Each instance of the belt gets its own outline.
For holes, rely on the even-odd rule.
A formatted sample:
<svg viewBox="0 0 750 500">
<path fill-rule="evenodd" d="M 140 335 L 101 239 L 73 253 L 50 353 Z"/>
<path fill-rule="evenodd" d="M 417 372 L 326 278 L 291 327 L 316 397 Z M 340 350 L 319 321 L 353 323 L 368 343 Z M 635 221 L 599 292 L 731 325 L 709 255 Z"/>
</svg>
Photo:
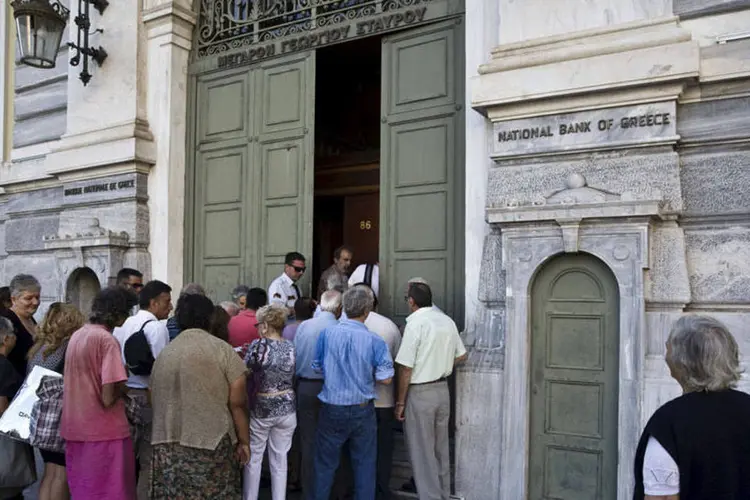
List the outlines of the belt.
<svg viewBox="0 0 750 500">
<path fill-rule="evenodd" d="M 448 377 L 447 376 L 445 377 L 439 378 L 439 379 L 427 382 L 417 383 L 412 383 L 409 385 L 426 385 L 433 384 L 441 382 L 447 381 Z"/>
<path fill-rule="evenodd" d="M 266 393 L 258 392 L 256 395 L 260 397 L 274 397 L 293 393 L 294 392 L 290 389 L 289 389 L 281 391 Z"/>
<path fill-rule="evenodd" d="M 338 406 L 346 408 L 360 407 L 362 408 L 370 406 L 374 402 L 374 398 L 361 403 L 350 405 L 335 405 L 327 403 L 322 403 L 331 406 Z"/>
</svg>

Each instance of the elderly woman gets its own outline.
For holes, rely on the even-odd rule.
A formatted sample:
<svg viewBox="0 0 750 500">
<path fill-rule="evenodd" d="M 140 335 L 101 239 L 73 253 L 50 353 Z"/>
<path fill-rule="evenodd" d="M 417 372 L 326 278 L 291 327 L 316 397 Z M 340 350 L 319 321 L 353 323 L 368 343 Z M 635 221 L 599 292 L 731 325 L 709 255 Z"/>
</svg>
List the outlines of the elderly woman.
<svg viewBox="0 0 750 500">
<path fill-rule="evenodd" d="M 32 370 L 34 366 L 40 366 L 60 373 L 64 372 L 65 356 L 70 337 L 85 324 L 85 317 L 75 306 L 55 301 L 49 308 L 38 329 L 36 342 L 28 354 L 28 371 Z M 40 449 L 40 453 L 45 464 L 44 474 L 40 485 L 39 500 L 56 500 L 70 498 L 65 469 L 65 454 Z"/>
<path fill-rule="evenodd" d="M 251 459 L 244 471 L 244 483 L 243 500 L 256 500 L 258 496 L 263 458 L 267 444 L 269 449 L 269 464 L 271 472 L 272 494 L 273 500 L 282 500 L 286 499 L 287 473 L 288 468 L 287 455 L 291 447 L 294 431 L 297 425 L 294 386 L 295 365 L 296 361 L 294 346 L 291 342 L 282 338 L 281 333 L 287 319 L 287 309 L 281 305 L 274 304 L 261 307 L 257 312 L 258 327 L 261 338 L 252 342 L 249 347 L 245 360 L 252 373 L 254 384 L 251 390 L 257 390 L 250 402 Z"/>
<path fill-rule="evenodd" d="M 36 331 L 36 322 L 33 317 L 39 307 L 41 287 L 39 281 L 31 275 L 19 274 L 12 278 L 10 285 L 10 289 L 12 306 L 7 310 L 3 311 L 2 315 L 8 318 L 13 325 L 16 336 L 16 345 L 8 358 L 20 375 L 25 378 L 27 370 L 27 355 L 34 342 Z"/>
<path fill-rule="evenodd" d="M 203 498 L 215 500 L 236 500 L 241 494 L 240 468 L 235 460 L 245 464 L 249 458 L 249 446 L 246 383 L 246 367 L 229 344 L 209 333 L 214 306 L 209 298 L 198 295 L 182 295 L 178 301 L 175 315 L 181 331 L 180 335 L 161 352 L 154 365 L 151 376 L 153 419 L 152 500 L 186 498 Z"/>
<path fill-rule="evenodd" d="M 233 301 L 237 304 L 240 310 L 243 310 L 247 308 L 246 300 L 249 290 L 247 286 L 243 285 L 239 285 L 233 289 L 231 296 Z"/>
<path fill-rule="evenodd" d="M 684 394 L 660 407 L 650 419 L 640 439 L 635 462 L 636 500 L 695 500 L 750 499 L 750 396 L 734 389 L 740 377 L 738 346 L 733 336 L 723 324 L 712 317 L 700 316 L 684 316 L 673 325 L 666 344 L 666 361 L 672 376 L 682 387 Z"/>
</svg>

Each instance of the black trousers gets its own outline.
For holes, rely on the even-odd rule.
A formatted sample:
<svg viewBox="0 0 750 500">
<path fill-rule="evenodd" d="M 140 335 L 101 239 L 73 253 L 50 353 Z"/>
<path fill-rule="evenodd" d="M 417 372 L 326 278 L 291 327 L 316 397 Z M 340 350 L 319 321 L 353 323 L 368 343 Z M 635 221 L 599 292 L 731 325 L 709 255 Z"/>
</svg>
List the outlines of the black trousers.
<svg viewBox="0 0 750 500">
<path fill-rule="evenodd" d="M 377 426 L 378 437 L 377 442 L 377 461 L 376 484 L 376 500 L 391 500 L 391 495 L 390 482 L 392 470 L 394 439 L 394 408 L 376 408 Z"/>
</svg>

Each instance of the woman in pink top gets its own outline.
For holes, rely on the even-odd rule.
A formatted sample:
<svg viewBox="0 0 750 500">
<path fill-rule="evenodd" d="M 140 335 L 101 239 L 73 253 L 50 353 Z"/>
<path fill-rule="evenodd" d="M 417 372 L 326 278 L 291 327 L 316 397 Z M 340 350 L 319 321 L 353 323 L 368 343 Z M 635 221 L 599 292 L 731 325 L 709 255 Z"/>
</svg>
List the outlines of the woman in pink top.
<svg viewBox="0 0 750 500">
<path fill-rule="evenodd" d="M 76 500 L 135 500 L 135 457 L 123 400 L 127 375 L 123 363 L 120 345 L 111 333 L 114 328 L 122 325 L 136 301 L 135 296 L 127 290 L 112 287 L 99 292 L 93 302 L 90 322 L 75 332 L 70 339 L 65 357 L 63 403 L 61 435 L 66 441 L 66 469 L 71 496 Z"/>
</svg>

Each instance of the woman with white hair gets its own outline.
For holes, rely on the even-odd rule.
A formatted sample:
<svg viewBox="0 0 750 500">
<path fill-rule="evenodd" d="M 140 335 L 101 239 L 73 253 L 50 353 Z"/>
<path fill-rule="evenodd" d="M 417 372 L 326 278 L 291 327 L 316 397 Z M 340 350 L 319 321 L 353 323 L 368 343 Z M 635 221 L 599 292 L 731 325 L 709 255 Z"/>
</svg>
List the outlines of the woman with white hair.
<svg viewBox="0 0 750 500">
<path fill-rule="evenodd" d="M 660 407 L 650 419 L 641 437 L 636 454 L 635 469 L 636 484 L 634 500 L 736 500 L 750 498 L 750 395 L 734 389 L 741 376 L 738 345 L 733 336 L 723 324 L 714 318 L 705 316 L 684 316 L 674 323 L 666 343 L 666 361 L 672 376 L 682 387 L 684 394 Z"/>
<path fill-rule="evenodd" d="M 10 290 L 12 307 L 2 312 L 3 316 L 10 320 L 13 325 L 16 336 L 16 346 L 8 358 L 22 378 L 26 376 L 27 368 L 27 355 L 35 340 L 36 334 L 36 322 L 33 316 L 37 311 L 40 304 L 40 298 L 41 286 L 39 282 L 33 275 L 20 274 L 13 277 L 10 283 Z"/>
<path fill-rule="evenodd" d="M 288 464 L 287 455 L 291 447 L 294 431 L 297 425 L 294 386 L 295 364 L 296 360 L 294 345 L 289 341 L 282 338 L 282 331 L 287 319 L 287 308 L 278 304 L 265 305 L 257 310 L 258 330 L 261 338 L 252 342 L 244 360 L 250 372 L 248 386 L 248 391 L 250 410 L 250 459 L 244 469 L 243 492 L 243 500 L 257 500 L 259 491 L 262 463 L 265 450 L 268 445 L 273 500 L 282 500 L 286 498 Z"/>
</svg>

